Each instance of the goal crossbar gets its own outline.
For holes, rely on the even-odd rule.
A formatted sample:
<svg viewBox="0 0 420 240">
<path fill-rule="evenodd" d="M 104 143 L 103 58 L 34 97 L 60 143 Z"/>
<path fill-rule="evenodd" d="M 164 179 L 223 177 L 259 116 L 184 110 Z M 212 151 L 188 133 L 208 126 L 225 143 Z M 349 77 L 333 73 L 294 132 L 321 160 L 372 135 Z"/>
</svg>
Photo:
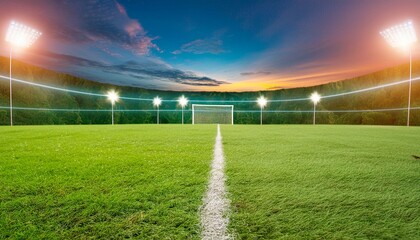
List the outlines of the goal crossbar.
<svg viewBox="0 0 420 240">
<path fill-rule="evenodd" d="M 197 114 L 209 114 L 216 118 L 216 122 L 211 122 L 214 123 L 224 123 L 218 121 L 217 118 L 218 116 L 220 119 L 222 113 L 229 113 L 230 115 L 229 120 L 230 124 L 234 125 L 234 119 L 233 115 L 234 105 L 221 105 L 201 104 L 192 104 L 192 124 L 197 124 Z M 199 109 L 200 107 L 207 108 L 213 108 L 215 109 L 205 110 L 197 110 L 197 106 Z M 221 111 L 216 109 L 222 109 L 220 108 L 225 108 L 225 109 L 229 108 L 229 110 Z"/>
</svg>

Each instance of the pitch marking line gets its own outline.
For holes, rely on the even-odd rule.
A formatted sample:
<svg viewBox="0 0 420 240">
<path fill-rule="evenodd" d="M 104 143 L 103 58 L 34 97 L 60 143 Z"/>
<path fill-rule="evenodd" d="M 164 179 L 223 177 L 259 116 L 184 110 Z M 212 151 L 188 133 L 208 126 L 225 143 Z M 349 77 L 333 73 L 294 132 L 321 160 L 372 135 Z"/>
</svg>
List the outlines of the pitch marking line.
<svg viewBox="0 0 420 240">
<path fill-rule="evenodd" d="M 229 202 L 226 191 L 224 169 L 225 161 L 223 152 L 222 139 L 220 129 L 220 125 L 217 126 L 217 134 L 214 149 L 214 157 L 211 165 L 210 180 L 209 178 L 208 188 L 205 196 L 203 205 L 201 208 L 201 221 L 202 231 L 201 236 L 203 240 L 212 239 L 231 239 L 227 229 L 229 221 L 228 214 L 229 206 Z"/>
</svg>

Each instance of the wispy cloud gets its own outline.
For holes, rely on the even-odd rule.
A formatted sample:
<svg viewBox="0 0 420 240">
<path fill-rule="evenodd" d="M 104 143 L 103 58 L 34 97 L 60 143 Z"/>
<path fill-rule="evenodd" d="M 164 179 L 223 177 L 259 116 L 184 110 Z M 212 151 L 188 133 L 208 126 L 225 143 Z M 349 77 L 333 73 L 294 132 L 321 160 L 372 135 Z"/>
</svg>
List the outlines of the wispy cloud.
<svg viewBox="0 0 420 240">
<path fill-rule="evenodd" d="M 268 71 L 258 71 L 256 72 L 243 72 L 239 74 L 242 76 L 258 76 L 265 75 L 269 75 L 272 73 Z"/>
<path fill-rule="evenodd" d="M 171 67 L 165 64 L 162 64 L 150 62 L 147 67 L 144 63 L 140 64 L 134 61 L 129 61 L 122 64 L 118 65 L 109 66 L 105 67 L 105 71 L 115 73 L 125 74 L 134 77 L 141 79 L 148 78 L 157 78 L 163 80 L 171 81 L 177 83 L 186 85 L 201 86 L 218 86 L 224 84 L 228 84 L 228 82 L 216 80 L 209 77 L 204 76 L 200 76 L 192 72 L 188 71 L 184 71 L 177 69 Z"/>
<path fill-rule="evenodd" d="M 272 91 L 281 90 L 285 88 L 283 87 L 273 86 L 275 87 L 270 87 L 266 89 Z"/>
<path fill-rule="evenodd" d="M 86 38 L 92 41 L 96 41 L 101 40 L 119 44 L 124 48 L 140 55 L 147 55 L 153 49 L 160 51 L 159 47 L 153 42 L 159 37 L 151 37 L 138 20 L 129 17 L 125 8 L 117 2 L 113 0 L 108 0 L 104 1 L 88 1 L 87 3 L 83 2 L 80 7 L 85 9 L 82 19 L 82 23 L 75 28 L 82 30 L 82 34 L 86 35 Z"/>
<path fill-rule="evenodd" d="M 152 50 L 161 51 L 155 41 L 159 38 L 156 36 L 152 36 L 147 32 L 139 21 L 130 17 L 123 5 L 114 0 L 86 0 L 81 1 L 57 0 L 52 1 L 48 0 L 38 0 L 35 5 L 34 0 L 21 0 L 19 1 L 10 1 L 0 11 L 1 18 L 8 18 L 9 12 L 14 12 L 17 17 L 40 26 L 43 33 L 43 38 L 50 38 L 62 43 L 68 43 L 81 45 L 90 43 L 95 44 L 99 42 L 112 44 L 120 47 L 138 55 L 148 55 Z"/>
<path fill-rule="evenodd" d="M 205 54 L 207 53 L 212 54 L 219 54 L 225 52 L 223 48 L 223 44 L 222 40 L 218 39 L 198 39 L 191 42 L 189 42 L 181 46 L 181 48 L 172 52 L 174 54 L 188 53 L 199 54 Z"/>
<path fill-rule="evenodd" d="M 74 56 L 49 52 L 43 52 L 39 54 L 45 58 L 46 57 L 63 65 L 85 67 L 89 69 L 95 69 L 104 73 L 110 73 L 118 75 L 123 79 L 126 78 L 133 78 L 145 81 L 157 80 L 171 82 L 184 85 L 197 86 L 219 86 L 225 84 L 229 84 L 228 82 L 214 79 L 206 76 L 202 76 L 190 71 L 184 71 L 171 67 L 171 66 L 160 61 L 149 58 L 143 58 L 141 62 L 131 61 L 127 61 L 121 64 L 109 64 Z"/>
</svg>

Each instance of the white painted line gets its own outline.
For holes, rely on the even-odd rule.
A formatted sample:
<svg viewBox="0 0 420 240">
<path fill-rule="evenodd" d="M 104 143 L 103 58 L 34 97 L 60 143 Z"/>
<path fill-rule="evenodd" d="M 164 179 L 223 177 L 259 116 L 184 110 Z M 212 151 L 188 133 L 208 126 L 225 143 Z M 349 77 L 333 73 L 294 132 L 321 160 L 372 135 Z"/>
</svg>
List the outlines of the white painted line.
<svg viewBox="0 0 420 240">
<path fill-rule="evenodd" d="M 201 236 L 203 240 L 227 239 L 231 239 L 227 229 L 229 221 L 228 215 L 229 207 L 229 201 L 227 198 L 225 183 L 224 167 L 225 163 L 222 142 L 222 137 L 220 131 L 220 125 L 218 125 L 217 134 L 214 150 L 214 157 L 212 162 L 209 182 L 203 205 L 201 208 L 201 222 L 202 232 Z"/>
</svg>

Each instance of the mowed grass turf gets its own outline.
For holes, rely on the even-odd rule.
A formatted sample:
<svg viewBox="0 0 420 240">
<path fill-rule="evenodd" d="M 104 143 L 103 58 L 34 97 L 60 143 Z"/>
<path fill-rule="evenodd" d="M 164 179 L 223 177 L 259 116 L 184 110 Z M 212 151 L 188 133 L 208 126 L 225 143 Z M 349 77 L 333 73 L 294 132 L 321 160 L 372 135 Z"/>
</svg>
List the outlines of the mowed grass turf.
<svg viewBox="0 0 420 240">
<path fill-rule="evenodd" d="M 0 127 L 0 239 L 10 238 L 33 239 L 71 239 L 100 238 L 104 239 L 127 238 L 152 239 L 197 239 L 200 235 L 199 216 L 197 212 L 206 188 L 212 157 L 216 126 L 166 125 L 118 125 L 114 126 L 50 126 Z"/>
<path fill-rule="evenodd" d="M 420 160 L 416 160 L 410 155 L 420 155 L 420 127 L 344 126 L 284 126 L 236 126 L 221 126 L 227 165 L 228 189 L 231 200 L 231 216 L 230 229 L 238 239 L 420 239 Z"/>
</svg>

